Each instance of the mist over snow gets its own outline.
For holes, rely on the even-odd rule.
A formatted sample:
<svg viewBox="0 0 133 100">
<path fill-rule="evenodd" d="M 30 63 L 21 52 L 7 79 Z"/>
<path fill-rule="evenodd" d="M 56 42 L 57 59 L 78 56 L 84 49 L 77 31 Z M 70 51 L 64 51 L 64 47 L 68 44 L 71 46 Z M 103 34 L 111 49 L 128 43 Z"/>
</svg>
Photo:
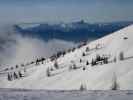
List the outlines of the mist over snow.
<svg viewBox="0 0 133 100">
<path fill-rule="evenodd" d="M 47 42 L 46 42 L 42 40 L 37 38 L 27 37 L 19 37 L 17 41 L 16 50 L 15 56 L 14 56 L 15 58 L 13 62 L 25 62 L 29 61 L 34 60 L 39 57 L 48 57 L 57 52 L 58 51 L 73 47 L 74 46 L 76 45 L 74 43 L 61 40 L 51 40 Z"/>
<path fill-rule="evenodd" d="M 74 47 L 76 45 L 75 43 L 61 40 L 54 39 L 47 41 L 42 40 L 42 39 L 30 36 L 23 36 L 15 31 L 14 30 L 12 27 L 12 25 L 0 25 L 0 63 L 1 67 L 10 66 L 17 64 L 26 63 L 26 62 L 34 60 L 39 57 L 48 57 L 57 52 L 58 51 Z"/>
</svg>

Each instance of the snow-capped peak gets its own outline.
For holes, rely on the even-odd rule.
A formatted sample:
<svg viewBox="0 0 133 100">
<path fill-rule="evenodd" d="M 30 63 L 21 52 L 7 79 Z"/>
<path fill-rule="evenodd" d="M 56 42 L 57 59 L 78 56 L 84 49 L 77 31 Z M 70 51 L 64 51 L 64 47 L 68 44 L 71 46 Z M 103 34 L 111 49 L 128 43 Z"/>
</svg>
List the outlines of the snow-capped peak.
<svg viewBox="0 0 133 100">
<path fill-rule="evenodd" d="M 33 28 L 39 26 L 41 24 L 35 23 L 25 23 L 27 24 L 24 23 L 22 24 L 17 25 L 23 29 Z"/>
</svg>

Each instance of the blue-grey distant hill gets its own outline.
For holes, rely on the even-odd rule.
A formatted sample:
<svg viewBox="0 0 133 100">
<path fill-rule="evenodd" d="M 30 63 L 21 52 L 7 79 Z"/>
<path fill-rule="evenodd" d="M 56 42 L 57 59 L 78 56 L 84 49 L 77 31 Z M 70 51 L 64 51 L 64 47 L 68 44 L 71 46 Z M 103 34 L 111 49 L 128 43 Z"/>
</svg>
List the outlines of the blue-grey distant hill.
<svg viewBox="0 0 133 100">
<path fill-rule="evenodd" d="M 101 37 L 118 30 L 127 26 L 131 24 L 133 24 L 133 21 L 116 22 L 104 23 L 95 23 L 91 24 L 83 21 L 82 19 L 81 21 L 68 23 L 48 24 L 50 23 L 28 23 L 18 24 L 14 25 L 14 27 L 16 31 L 21 33 L 22 35 L 26 35 L 37 36 L 42 39 L 47 41 L 51 39 L 58 39 L 77 42 L 83 41 L 87 41 L 89 39 L 96 39 Z"/>
</svg>

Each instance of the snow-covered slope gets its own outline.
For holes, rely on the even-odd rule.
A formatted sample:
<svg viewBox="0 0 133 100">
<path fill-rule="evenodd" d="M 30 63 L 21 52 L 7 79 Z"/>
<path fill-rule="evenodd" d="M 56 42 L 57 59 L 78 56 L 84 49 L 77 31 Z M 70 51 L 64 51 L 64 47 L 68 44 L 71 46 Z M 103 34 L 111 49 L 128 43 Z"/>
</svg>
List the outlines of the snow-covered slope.
<svg viewBox="0 0 133 100">
<path fill-rule="evenodd" d="M 82 85 L 89 90 L 106 90 L 111 89 L 115 78 L 119 87 L 119 89 L 124 90 L 129 89 L 127 90 L 132 90 L 133 88 L 133 79 L 132 81 L 133 73 L 133 51 L 132 53 L 133 47 L 133 25 L 131 25 L 127 27 L 109 35 L 83 46 L 63 55 L 56 60 L 52 61 L 50 61 L 50 59 L 45 60 L 43 64 L 40 63 L 39 65 L 32 64 L 24 67 L 13 68 L 12 70 L 8 69 L 9 70 L 1 71 L 0 74 L 0 87 L 3 88 L 16 88 L 37 89 L 41 89 L 60 90 L 79 90 L 81 86 Z M 96 55 L 100 55 L 101 57 L 105 57 L 109 58 L 107 63 L 103 63 L 103 61 L 96 62 L 99 64 L 93 66 L 91 63 L 93 58 L 94 61 L 96 57 Z M 13 74 L 14 76 L 14 72 L 17 73 L 18 77 L 17 77 L 11 81 L 7 81 L 8 74 Z M 25 77 L 21 78 L 17 78 L 19 77 L 19 72 L 23 72 L 23 73 Z M 58 64 L 59 68 L 56 69 L 54 66 L 56 61 L 57 65 Z M 49 72 L 50 76 L 47 75 Z M 53 69 L 49 71 L 48 69 Z M 123 57 L 124 55 L 124 59 L 122 59 Z M 71 67 L 75 67 L 75 69 L 73 68 Z"/>
</svg>

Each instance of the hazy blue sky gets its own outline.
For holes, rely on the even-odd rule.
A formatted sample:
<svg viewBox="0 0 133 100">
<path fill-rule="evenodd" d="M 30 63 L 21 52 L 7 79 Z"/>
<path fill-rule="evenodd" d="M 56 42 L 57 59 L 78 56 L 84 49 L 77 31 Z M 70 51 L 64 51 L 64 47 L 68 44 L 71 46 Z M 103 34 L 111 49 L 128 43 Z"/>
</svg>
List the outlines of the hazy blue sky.
<svg viewBox="0 0 133 100">
<path fill-rule="evenodd" d="M 50 21 L 69 21 L 74 20 L 72 21 L 83 19 L 90 22 L 99 22 L 110 21 L 133 20 L 133 0 L 0 0 L 0 22 L 31 22 Z"/>
<path fill-rule="evenodd" d="M 73 21 L 83 19 L 89 22 L 102 22 L 107 21 L 107 22 L 111 21 L 132 20 L 133 22 L 133 0 L 0 0 L 0 39 L 3 40 L 8 41 L 3 44 L 3 43 L 4 42 L 0 43 L 0 47 L 4 48 L 3 51 L 0 51 L 0 64 L 4 63 L 7 64 L 15 64 L 26 61 L 31 61 L 34 57 L 43 56 L 41 55 L 47 56 L 52 54 L 56 52 L 55 51 L 64 49 L 65 48 L 70 48 L 76 44 L 74 43 L 73 43 L 65 41 L 56 40 L 52 40 L 48 42 L 44 42 L 43 40 L 37 38 L 27 37 L 23 37 L 19 34 L 14 34 L 14 30 L 12 33 L 12 27 L 10 30 L 10 23 L 20 22 L 44 22 L 46 21 L 51 22 L 59 21 L 57 22 L 66 21 Z M 5 23 L 9 25 L 9 26 L 4 27 Z M 10 32 L 12 34 L 7 34 Z M 12 40 L 13 42 L 12 42 L 8 40 Z M 15 44 L 14 42 L 15 40 L 16 42 Z"/>
</svg>

